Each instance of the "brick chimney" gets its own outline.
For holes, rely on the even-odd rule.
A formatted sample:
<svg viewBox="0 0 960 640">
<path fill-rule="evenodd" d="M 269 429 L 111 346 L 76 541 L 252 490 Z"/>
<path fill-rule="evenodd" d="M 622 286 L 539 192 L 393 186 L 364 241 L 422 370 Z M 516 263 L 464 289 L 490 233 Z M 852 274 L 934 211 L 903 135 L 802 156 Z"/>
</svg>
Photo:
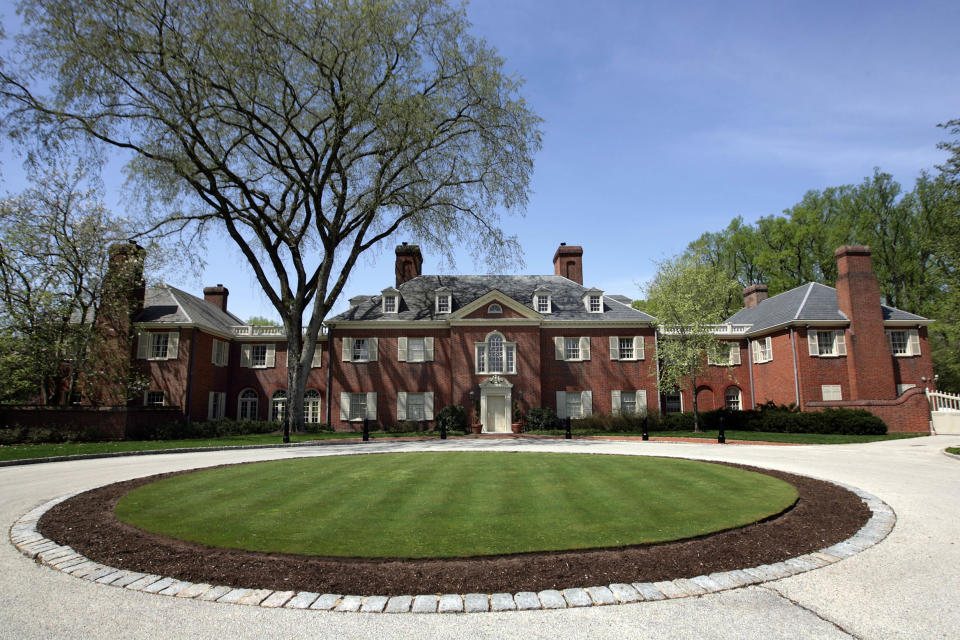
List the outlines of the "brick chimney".
<svg viewBox="0 0 960 640">
<path fill-rule="evenodd" d="M 887 340 L 883 323 L 879 285 L 872 267 L 870 248 L 865 246 L 842 246 L 835 251 L 838 273 L 836 287 L 839 310 L 851 321 L 847 333 L 847 368 L 853 400 L 880 399 L 891 399 L 896 397 L 893 359 L 887 346 Z"/>
<path fill-rule="evenodd" d="M 108 248 L 109 260 L 107 273 L 105 278 L 103 295 L 106 301 L 127 305 L 130 317 L 143 309 L 145 296 L 144 265 L 145 249 L 132 240 L 127 243 L 115 243 Z"/>
<path fill-rule="evenodd" d="M 744 289 L 742 293 L 744 301 L 744 308 L 749 309 L 754 307 L 764 300 L 768 298 L 768 286 L 765 284 L 755 284 Z"/>
<path fill-rule="evenodd" d="M 227 303 L 229 292 L 230 291 L 221 284 L 219 282 L 216 286 L 203 288 L 204 300 L 225 312 L 227 311 Z"/>
<path fill-rule="evenodd" d="M 404 242 L 395 249 L 396 257 L 395 269 L 396 285 L 398 287 L 405 282 L 421 275 L 421 270 L 423 259 L 419 246 L 410 244 Z"/>
<path fill-rule="evenodd" d="M 581 246 L 567 246 L 566 243 L 561 243 L 555 253 L 553 259 L 555 275 L 563 276 L 581 285 L 583 284 L 583 271 L 582 262 L 583 250 Z"/>
</svg>

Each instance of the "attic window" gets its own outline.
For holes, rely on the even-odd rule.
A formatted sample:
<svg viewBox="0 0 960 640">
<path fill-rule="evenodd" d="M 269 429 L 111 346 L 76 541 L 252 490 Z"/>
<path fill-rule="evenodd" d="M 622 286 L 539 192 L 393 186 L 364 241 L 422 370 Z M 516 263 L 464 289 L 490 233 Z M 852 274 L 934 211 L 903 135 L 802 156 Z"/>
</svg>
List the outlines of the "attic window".
<svg viewBox="0 0 960 640">
<path fill-rule="evenodd" d="M 601 300 L 602 296 L 594 294 L 589 295 L 589 311 L 592 313 L 598 313 L 602 312 L 602 304 Z"/>
<path fill-rule="evenodd" d="M 552 302 L 549 290 L 543 289 L 539 289 L 534 293 L 533 306 L 538 313 L 547 314 L 552 312 Z"/>
<path fill-rule="evenodd" d="M 449 293 L 443 292 L 438 292 L 436 295 L 436 313 L 441 314 L 446 314 L 451 312 L 451 297 Z"/>
<path fill-rule="evenodd" d="M 501 305 L 497 304 L 498 303 L 494 303 L 489 305 L 487 309 L 487 314 L 501 314 L 503 313 Z"/>
<path fill-rule="evenodd" d="M 383 297 L 383 313 L 397 313 L 397 300 L 396 296 L 388 295 Z"/>
</svg>

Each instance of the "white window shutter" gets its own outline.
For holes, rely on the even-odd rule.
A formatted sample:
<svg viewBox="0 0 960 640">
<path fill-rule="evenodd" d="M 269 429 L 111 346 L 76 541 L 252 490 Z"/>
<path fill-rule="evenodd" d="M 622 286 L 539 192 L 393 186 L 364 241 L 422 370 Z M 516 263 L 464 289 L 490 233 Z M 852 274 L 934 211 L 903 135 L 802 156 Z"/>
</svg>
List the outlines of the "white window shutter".
<svg viewBox="0 0 960 640">
<path fill-rule="evenodd" d="M 567 417 L 566 412 L 566 391 L 556 391 L 557 414 L 559 418 L 563 419 Z"/>
<path fill-rule="evenodd" d="M 555 360 L 564 360 L 564 337 L 554 337 L 555 347 Z"/>
<path fill-rule="evenodd" d="M 347 392 L 340 392 L 340 419 L 344 421 L 349 420 L 350 416 L 350 398 L 351 394 Z"/>
<path fill-rule="evenodd" d="M 765 341 L 765 350 L 768 355 L 765 361 L 773 361 L 772 344 L 772 337 L 769 336 L 764 339 Z"/>
<path fill-rule="evenodd" d="M 266 352 L 266 368 L 271 368 L 275 367 L 276 361 L 276 344 L 268 344 Z"/>
<path fill-rule="evenodd" d="M 250 368 L 252 365 L 252 344 L 242 344 L 241 347 L 241 359 L 240 366 L 244 368 Z"/>
<path fill-rule="evenodd" d="M 843 356 L 847 355 L 845 340 L 845 334 L 844 330 L 838 330 L 834 332 L 834 339 L 836 348 L 835 350 L 838 355 Z"/>
<path fill-rule="evenodd" d="M 372 362 L 377 361 L 378 357 L 378 339 L 374 337 L 374 338 L 367 338 L 368 350 L 368 360 Z"/>
<path fill-rule="evenodd" d="M 887 337 L 888 343 L 889 349 L 890 347 L 891 354 L 893 354 L 893 348 L 892 333 L 889 329 L 885 331 Z"/>
<path fill-rule="evenodd" d="M 615 336 L 610 336 L 609 340 L 610 350 L 610 359 L 614 361 L 619 360 L 619 337 Z"/>
<path fill-rule="evenodd" d="M 424 361 L 434 361 L 434 337 L 424 337 Z"/>
<path fill-rule="evenodd" d="M 368 392 L 366 395 L 366 411 L 367 419 L 377 421 L 377 392 Z"/>
<path fill-rule="evenodd" d="M 611 413 L 614 415 L 619 415 L 621 407 L 621 394 L 620 390 L 611 390 Z"/>
<path fill-rule="evenodd" d="M 398 362 L 406 362 L 408 357 L 408 341 L 407 337 L 402 337 L 398 337 L 398 357 L 397 355 Z"/>
<path fill-rule="evenodd" d="M 434 392 L 424 392 L 424 415 L 426 420 L 434 420 Z"/>
<path fill-rule="evenodd" d="M 218 365 L 218 356 L 220 340 L 214 339 L 212 341 L 211 360 L 211 364 Z"/>
<path fill-rule="evenodd" d="M 819 351 L 818 338 L 817 331 L 807 329 L 808 345 L 808 351 L 810 356 L 819 356 Z"/>
<path fill-rule="evenodd" d="M 580 360 L 584 361 L 588 361 L 591 359 L 590 348 L 590 337 L 580 337 L 579 341 L 580 349 Z"/>
<path fill-rule="evenodd" d="M 638 413 L 642 415 L 646 415 L 647 411 L 647 396 L 645 390 L 636 390 L 636 409 Z"/>
<path fill-rule="evenodd" d="M 178 355 L 179 339 L 179 331 L 174 331 L 169 334 L 166 357 L 166 359 L 177 359 Z"/>
<path fill-rule="evenodd" d="M 643 336 L 635 336 L 633 339 L 634 355 L 635 360 L 645 360 L 645 345 Z"/>
<path fill-rule="evenodd" d="M 581 391 L 581 406 L 582 416 L 586 417 L 587 416 L 592 415 L 592 391 L 588 390 Z"/>
<path fill-rule="evenodd" d="M 397 421 L 405 421 L 407 418 L 407 392 L 398 392 L 397 397 Z"/>
<path fill-rule="evenodd" d="M 730 365 L 741 365 L 740 345 L 738 342 L 731 342 L 730 345 Z"/>
<path fill-rule="evenodd" d="M 146 407 L 148 400 L 148 391 L 144 391 L 143 394 L 142 405 Z"/>
<path fill-rule="evenodd" d="M 750 344 L 752 344 L 752 358 L 754 363 L 758 363 L 760 360 L 760 341 L 754 341 Z"/>
<path fill-rule="evenodd" d="M 352 358 L 353 343 L 353 339 L 349 337 L 343 337 L 342 340 L 342 344 L 341 361 L 350 361 Z"/>
<path fill-rule="evenodd" d="M 217 392 L 209 392 L 208 397 L 208 410 L 207 419 L 210 420 L 214 419 L 214 399 Z"/>
<path fill-rule="evenodd" d="M 151 334 L 147 332 L 140 332 L 138 335 L 138 359 L 146 359 L 149 357 L 150 339 Z"/>
<path fill-rule="evenodd" d="M 322 357 L 323 353 L 321 344 L 317 343 L 315 346 L 315 349 L 311 363 L 311 368 L 318 368 L 322 367 Z"/>
<path fill-rule="evenodd" d="M 908 353 L 913 356 L 917 356 L 921 355 L 921 350 L 919 338 L 919 331 L 916 329 L 910 329 L 909 332 L 909 346 Z"/>
</svg>

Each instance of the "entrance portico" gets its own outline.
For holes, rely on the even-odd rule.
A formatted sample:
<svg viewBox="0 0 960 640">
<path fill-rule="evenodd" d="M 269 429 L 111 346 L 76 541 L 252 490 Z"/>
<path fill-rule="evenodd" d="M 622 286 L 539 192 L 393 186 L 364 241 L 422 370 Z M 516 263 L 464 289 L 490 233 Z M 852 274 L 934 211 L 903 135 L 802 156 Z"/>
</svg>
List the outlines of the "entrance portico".
<svg viewBox="0 0 960 640">
<path fill-rule="evenodd" d="M 480 414 L 484 433 L 511 433 L 512 383 L 500 376 L 495 375 L 480 383 Z"/>
</svg>

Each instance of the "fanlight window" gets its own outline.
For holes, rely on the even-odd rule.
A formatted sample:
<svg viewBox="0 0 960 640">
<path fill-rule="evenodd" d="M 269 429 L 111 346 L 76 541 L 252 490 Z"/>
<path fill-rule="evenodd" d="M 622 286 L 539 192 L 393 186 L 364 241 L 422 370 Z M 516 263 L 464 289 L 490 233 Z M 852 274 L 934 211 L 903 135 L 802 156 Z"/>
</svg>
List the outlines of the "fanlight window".
<svg viewBox="0 0 960 640">
<path fill-rule="evenodd" d="M 242 420 L 246 419 L 250 420 L 254 420 L 258 419 L 258 397 L 257 392 L 251 389 L 247 389 L 240 393 L 238 405 L 238 419 Z"/>
<path fill-rule="evenodd" d="M 285 416 L 287 403 L 287 392 L 284 390 L 276 390 L 271 397 L 271 420 L 274 421 L 279 422 L 283 421 Z"/>
<path fill-rule="evenodd" d="M 505 373 L 509 374 L 516 373 L 516 343 L 505 341 L 503 335 L 497 332 L 493 332 L 487 336 L 486 341 L 475 344 L 476 368 L 476 373 Z"/>
</svg>

